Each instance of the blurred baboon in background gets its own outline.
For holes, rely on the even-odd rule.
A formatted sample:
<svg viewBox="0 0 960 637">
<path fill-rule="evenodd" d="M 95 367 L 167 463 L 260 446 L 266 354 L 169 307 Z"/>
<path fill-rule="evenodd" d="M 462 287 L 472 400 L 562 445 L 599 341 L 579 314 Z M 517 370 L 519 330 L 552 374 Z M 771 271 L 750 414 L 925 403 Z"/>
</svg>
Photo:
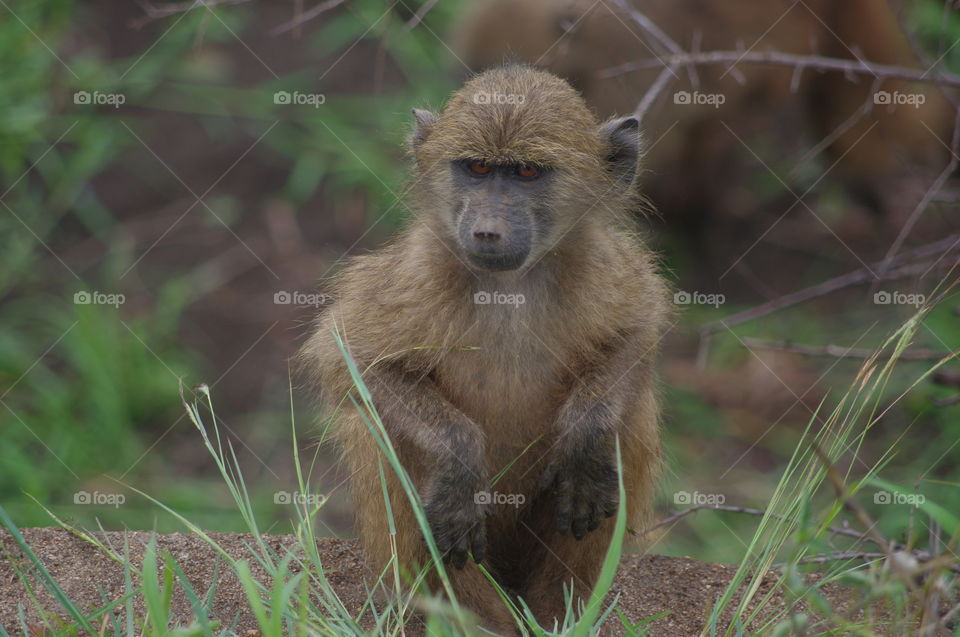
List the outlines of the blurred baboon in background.
<svg viewBox="0 0 960 637">
<path fill-rule="evenodd" d="M 739 63 L 734 70 L 728 63 L 675 68 L 676 76 L 642 123 L 650 142 L 644 188 L 666 217 L 698 229 L 710 218 L 750 217 L 771 203 L 751 192 L 758 180 L 744 178 L 744 170 L 761 171 L 780 188 L 779 180 L 803 191 L 787 174 L 821 141 L 826 147 L 821 167 L 807 177 L 813 184 L 824 171 L 841 180 L 863 209 L 881 216 L 910 209 L 914 200 L 904 189 L 904 180 L 941 170 L 948 159 L 954 108 L 934 85 L 856 74 L 772 64 Z M 666 38 L 656 37 L 611 0 L 484 0 L 474 3 L 455 32 L 455 46 L 464 61 L 476 71 L 512 58 L 539 65 L 571 81 L 600 116 L 633 111 L 665 67 L 656 61 L 672 54 Z M 684 51 L 766 51 L 825 56 L 923 69 L 892 10 L 884 0 L 770 0 L 631 0 L 634 6 Z M 774 206 L 766 214 L 780 214 L 795 199 L 790 195 L 783 206 Z M 639 60 L 654 61 L 643 69 L 623 67 Z M 898 218 L 887 218 L 891 227 L 899 227 Z M 857 120 L 856 113 L 863 108 L 869 111 Z M 766 174 L 765 163 L 778 177 Z"/>
</svg>

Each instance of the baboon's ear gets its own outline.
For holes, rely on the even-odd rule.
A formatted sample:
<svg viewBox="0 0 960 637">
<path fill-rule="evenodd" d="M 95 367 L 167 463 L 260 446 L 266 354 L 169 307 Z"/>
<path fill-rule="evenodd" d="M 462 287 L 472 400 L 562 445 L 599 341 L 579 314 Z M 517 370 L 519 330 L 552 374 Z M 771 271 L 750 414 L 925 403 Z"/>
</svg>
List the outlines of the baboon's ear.
<svg viewBox="0 0 960 637">
<path fill-rule="evenodd" d="M 415 121 L 415 126 L 410 138 L 411 148 L 416 149 L 427 139 L 434 124 L 437 120 L 438 116 L 430 111 L 415 108 L 412 111 Z"/>
<path fill-rule="evenodd" d="M 601 125 L 600 132 L 601 137 L 608 145 L 609 153 L 606 159 L 609 171 L 616 181 L 627 185 L 633 183 L 637 175 L 642 148 L 638 118 L 631 116 L 610 120 Z"/>
</svg>

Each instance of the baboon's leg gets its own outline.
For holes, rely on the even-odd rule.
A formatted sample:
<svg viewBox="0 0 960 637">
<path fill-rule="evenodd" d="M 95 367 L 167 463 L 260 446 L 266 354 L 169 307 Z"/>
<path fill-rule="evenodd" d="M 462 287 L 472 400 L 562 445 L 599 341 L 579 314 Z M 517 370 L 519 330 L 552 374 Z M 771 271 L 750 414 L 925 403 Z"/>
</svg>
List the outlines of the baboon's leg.
<svg viewBox="0 0 960 637">
<path fill-rule="evenodd" d="M 539 532 L 528 524 L 523 525 L 527 535 L 525 543 L 529 546 L 537 545 L 541 548 L 536 553 L 537 563 L 529 565 L 529 576 L 520 594 L 530 607 L 538 621 L 544 628 L 551 629 L 555 622 L 562 624 L 565 611 L 564 587 L 573 592 L 575 602 L 574 609 L 579 614 L 578 598 L 588 603 L 614 529 L 614 519 L 610 518 L 581 540 L 576 540 L 571 532 L 560 533 L 551 528 L 552 516 L 541 522 Z"/>
<path fill-rule="evenodd" d="M 481 626 L 490 631 L 498 634 L 512 636 L 518 634 L 518 629 L 508 609 L 497 593 L 494 587 L 473 562 L 469 562 L 461 571 L 448 567 L 447 572 L 450 578 L 451 584 L 459 603 L 477 615 Z"/>
<path fill-rule="evenodd" d="M 555 529 L 555 502 L 550 492 L 543 492 L 533 503 L 524 520 L 519 524 L 516 554 L 530 556 L 520 566 L 521 572 L 528 573 L 520 592 L 543 627 L 552 627 L 554 620 L 562 622 L 565 610 L 564 585 L 572 589 L 575 599 L 574 609 L 579 616 L 580 606 L 576 598 L 588 604 L 615 529 L 615 516 L 603 520 L 598 528 L 587 533 L 583 540 L 577 540 L 571 531 L 560 532 Z M 628 527 L 645 529 L 650 519 L 653 494 L 660 466 L 658 432 L 648 410 L 654 409 L 654 401 L 648 400 L 631 415 L 635 425 L 621 439 Z"/>
</svg>

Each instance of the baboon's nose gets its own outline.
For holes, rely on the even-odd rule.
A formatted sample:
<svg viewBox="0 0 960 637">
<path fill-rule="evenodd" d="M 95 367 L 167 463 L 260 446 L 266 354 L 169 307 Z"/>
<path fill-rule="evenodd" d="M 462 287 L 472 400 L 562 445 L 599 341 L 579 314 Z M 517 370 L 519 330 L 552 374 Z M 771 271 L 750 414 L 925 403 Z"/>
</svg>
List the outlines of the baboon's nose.
<svg viewBox="0 0 960 637">
<path fill-rule="evenodd" d="M 507 233 L 507 229 L 505 220 L 499 217 L 482 215 L 473 223 L 472 232 L 473 237 L 478 243 L 486 245 L 494 244 L 500 242 Z"/>
<path fill-rule="evenodd" d="M 501 237 L 501 233 L 491 230 L 475 230 L 473 234 L 474 238 L 480 241 L 485 242 L 493 242 L 498 241 Z"/>
</svg>

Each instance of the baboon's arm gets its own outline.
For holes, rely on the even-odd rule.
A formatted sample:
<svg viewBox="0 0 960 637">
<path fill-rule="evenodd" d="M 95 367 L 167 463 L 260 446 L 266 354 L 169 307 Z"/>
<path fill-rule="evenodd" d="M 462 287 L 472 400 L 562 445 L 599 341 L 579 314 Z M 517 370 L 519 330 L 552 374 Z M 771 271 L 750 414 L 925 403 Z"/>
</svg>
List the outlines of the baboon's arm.
<svg viewBox="0 0 960 637">
<path fill-rule="evenodd" d="M 388 434 L 402 448 L 406 442 L 419 450 L 426 461 L 426 479 L 419 486 L 425 511 L 439 549 L 455 567 L 462 568 L 466 563 L 468 551 L 472 551 L 475 561 L 480 562 L 484 558 L 486 542 L 484 519 L 486 511 L 485 499 L 478 495 L 488 490 L 488 472 L 486 467 L 484 438 L 481 428 L 447 400 L 428 376 L 417 376 L 389 366 L 368 371 L 365 381 Z"/>
<path fill-rule="evenodd" d="M 556 423 L 557 442 L 540 484 L 552 489 L 556 497 L 555 526 L 560 531 L 571 529 L 577 540 L 598 527 L 604 518 L 613 515 L 619 505 L 615 450 L 615 436 L 642 383 L 650 382 L 653 347 L 636 336 L 611 342 L 593 364 L 581 376 L 559 412 Z"/>
<path fill-rule="evenodd" d="M 484 445 L 483 433 L 479 426 L 447 400 L 429 377 L 405 372 L 393 366 L 382 366 L 370 370 L 364 377 L 376 408 L 391 439 L 402 444 L 410 444 L 430 458 L 443 459 L 459 459 L 466 469 L 479 473 L 483 471 Z"/>
<path fill-rule="evenodd" d="M 619 338 L 607 344 L 592 365 L 582 372 L 569 396 L 562 406 L 557 419 L 558 433 L 572 444 L 579 444 L 595 436 L 615 433 L 627 409 L 645 383 L 651 382 L 650 374 L 657 346 L 637 334 L 624 338 Z"/>
</svg>

